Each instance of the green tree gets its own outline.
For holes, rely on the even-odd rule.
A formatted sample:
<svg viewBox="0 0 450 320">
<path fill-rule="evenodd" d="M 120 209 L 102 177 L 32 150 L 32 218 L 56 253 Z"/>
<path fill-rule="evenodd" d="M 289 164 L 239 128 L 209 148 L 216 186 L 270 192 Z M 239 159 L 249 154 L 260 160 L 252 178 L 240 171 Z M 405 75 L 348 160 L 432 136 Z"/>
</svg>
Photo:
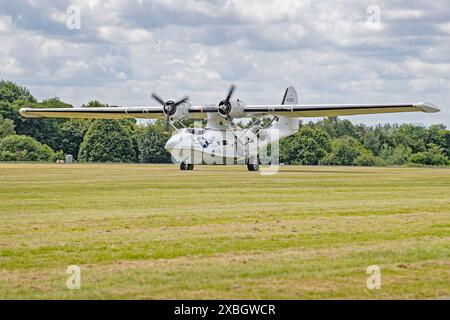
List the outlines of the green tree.
<svg viewBox="0 0 450 320">
<path fill-rule="evenodd" d="M 384 144 L 380 153 L 380 157 L 389 165 L 403 165 L 408 163 L 412 153 L 411 149 L 407 146 L 401 145 L 394 147 L 390 147 L 389 145 L 385 144 Z"/>
<path fill-rule="evenodd" d="M 55 153 L 49 146 L 40 143 L 31 137 L 19 135 L 11 135 L 0 140 L 0 161 L 53 161 L 57 155 Z"/>
<path fill-rule="evenodd" d="M 351 166 L 355 160 L 360 154 L 361 146 L 357 140 L 351 137 L 346 136 L 346 137 L 338 139 L 333 140 L 332 145 L 332 151 L 323 158 L 320 163 L 326 165 L 344 165 Z"/>
<path fill-rule="evenodd" d="M 404 145 L 410 148 L 413 153 L 422 152 L 426 150 L 426 129 L 422 127 L 414 125 L 408 124 L 401 125 L 394 133 L 393 138 L 394 146 Z"/>
<path fill-rule="evenodd" d="M 382 140 L 380 139 L 381 135 L 379 130 L 375 130 L 371 128 L 365 132 L 363 140 L 364 140 L 364 147 L 372 151 L 374 155 L 379 155 L 381 150 L 382 144 Z"/>
<path fill-rule="evenodd" d="M 153 125 L 149 125 L 144 128 L 138 137 L 138 143 L 140 152 L 139 157 L 140 162 L 149 163 L 171 163 L 171 155 L 164 148 L 166 143 L 168 139 L 164 134 L 162 130 L 159 126 Z"/>
<path fill-rule="evenodd" d="M 68 120 L 63 119 L 31 118 L 24 118 L 19 113 L 19 109 L 24 107 L 37 108 L 45 107 L 45 104 L 27 102 L 22 100 L 17 100 L 12 105 L 14 112 L 13 120 L 15 121 L 17 135 L 27 135 L 32 137 L 41 143 L 49 145 L 52 149 L 57 150 L 61 149 L 63 137 L 61 130 L 61 125 Z M 66 106 L 61 102 L 60 107 Z M 56 107 L 53 101 L 52 107 Z"/>
<path fill-rule="evenodd" d="M 62 139 L 60 148 L 67 154 L 73 155 L 75 159 L 77 158 L 82 141 L 83 143 L 84 136 L 89 128 L 91 121 L 89 120 L 76 119 L 72 119 L 63 123 L 61 126 L 61 133 Z"/>
<path fill-rule="evenodd" d="M 425 137 L 425 141 L 427 145 L 433 144 L 438 146 L 443 149 L 444 153 L 449 157 L 450 157 L 450 131 L 446 130 L 446 127 L 443 125 L 431 125 L 426 131 Z"/>
<path fill-rule="evenodd" d="M 410 159 L 411 163 L 415 164 L 435 166 L 441 166 L 449 164 L 449 160 L 445 155 L 443 149 L 438 146 L 434 144 L 428 145 L 428 150 L 424 152 L 420 152 L 412 155 Z"/>
<path fill-rule="evenodd" d="M 448 130 L 447 130 L 444 132 L 445 146 L 447 158 L 449 158 L 450 160 L 450 131 Z"/>
<path fill-rule="evenodd" d="M 13 121 L 9 119 L 4 119 L 0 114 L 0 139 L 1 139 L 7 136 L 16 134 L 14 128 L 15 126 Z"/>
<path fill-rule="evenodd" d="M 27 88 L 18 85 L 13 82 L 9 81 L 1 80 L 0 83 L 0 101 L 12 103 L 18 100 L 22 100 L 30 102 L 36 102 L 36 100 L 31 94 Z"/>
<path fill-rule="evenodd" d="M 0 101 L 0 114 L 3 118 L 12 120 L 15 124 L 16 122 L 15 120 L 20 117 L 20 116 L 12 106 L 11 103 L 10 103 L 6 101 Z"/>
<path fill-rule="evenodd" d="M 342 120 L 336 117 L 329 117 L 317 122 L 314 126 L 322 128 L 331 138 L 340 138 L 345 136 L 349 136 L 359 140 L 360 134 L 361 128 L 357 128 L 348 120 Z"/>
<path fill-rule="evenodd" d="M 331 143 L 330 138 L 326 132 L 319 128 L 311 128 L 308 126 L 302 126 L 297 134 L 293 136 L 281 141 L 280 146 L 280 161 L 289 164 L 317 165 L 321 159 L 325 156 L 325 154 L 331 150 Z"/>
<path fill-rule="evenodd" d="M 92 122 L 92 123 L 88 130 L 80 147 L 78 158 L 80 161 L 95 162 L 134 162 L 137 160 L 135 151 L 133 145 L 133 140 L 127 128 L 118 121 L 110 120 L 97 120 Z"/>
<path fill-rule="evenodd" d="M 118 120 L 122 125 L 129 133 L 132 140 L 132 146 L 135 153 L 135 161 L 138 161 L 139 157 L 139 147 L 138 142 L 139 128 L 136 124 L 136 120 L 134 119 L 121 119 L 123 120 Z"/>
</svg>

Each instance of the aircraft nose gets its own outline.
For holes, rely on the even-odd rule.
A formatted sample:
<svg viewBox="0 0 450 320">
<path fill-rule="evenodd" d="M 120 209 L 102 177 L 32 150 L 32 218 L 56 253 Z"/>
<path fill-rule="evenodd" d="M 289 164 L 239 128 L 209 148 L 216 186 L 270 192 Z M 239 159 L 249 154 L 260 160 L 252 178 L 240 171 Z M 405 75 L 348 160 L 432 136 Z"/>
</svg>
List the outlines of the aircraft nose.
<svg viewBox="0 0 450 320">
<path fill-rule="evenodd" d="M 179 140 L 174 138 L 176 137 L 171 137 L 166 143 L 165 148 L 166 150 L 170 152 L 170 151 L 174 149 L 177 143 L 177 140 Z"/>
</svg>

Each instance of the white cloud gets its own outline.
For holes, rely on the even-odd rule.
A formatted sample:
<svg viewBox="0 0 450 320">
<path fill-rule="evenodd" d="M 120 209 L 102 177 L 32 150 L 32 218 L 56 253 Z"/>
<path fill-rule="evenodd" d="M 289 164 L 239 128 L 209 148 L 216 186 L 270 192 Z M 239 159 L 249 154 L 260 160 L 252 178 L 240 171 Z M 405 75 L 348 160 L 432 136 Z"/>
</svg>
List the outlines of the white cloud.
<svg viewBox="0 0 450 320">
<path fill-rule="evenodd" d="M 450 22 L 449 22 L 439 25 L 439 27 L 442 31 L 447 33 L 450 34 Z"/>
<path fill-rule="evenodd" d="M 12 27 L 12 21 L 11 17 L 2 15 L 0 15 L 0 34 L 2 33 L 6 33 L 11 31 Z"/>
<path fill-rule="evenodd" d="M 89 67 L 87 63 L 83 61 L 77 61 L 67 60 L 61 68 L 57 69 L 55 73 L 54 74 L 56 77 L 64 79 L 75 78 L 82 76 L 84 74 L 86 74 L 89 69 Z"/>
<path fill-rule="evenodd" d="M 0 58 L 0 73 L 2 77 L 11 76 L 17 76 L 23 74 L 23 70 L 16 58 L 11 57 L 7 57 L 5 58 Z"/>
<path fill-rule="evenodd" d="M 63 24 L 65 24 L 67 20 L 67 13 L 59 10 L 56 10 L 54 9 L 49 11 L 48 16 L 50 20 Z"/>
<path fill-rule="evenodd" d="M 398 8 L 400 9 L 395 9 L 385 10 L 383 13 L 384 18 L 388 19 L 392 21 L 409 21 L 413 19 L 417 19 L 422 18 L 425 14 L 423 10 L 412 9 L 408 9 Z"/>
<path fill-rule="evenodd" d="M 132 29 L 127 29 L 122 27 L 112 26 L 102 26 L 97 29 L 100 38 L 104 40 L 109 42 L 124 43 L 143 43 L 152 41 L 153 37 L 152 38 L 152 33 L 143 29 L 138 28 Z"/>
<path fill-rule="evenodd" d="M 235 15 L 239 15 L 242 19 L 244 21 L 263 24 L 267 24 L 292 20 L 297 17 L 301 16 L 302 12 L 310 8 L 311 4 L 309 0 L 305 1 L 289 0 L 270 0 L 272 1 L 250 0 L 243 1 L 235 0 L 227 1 L 227 8 L 231 9 Z"/>
</svg>

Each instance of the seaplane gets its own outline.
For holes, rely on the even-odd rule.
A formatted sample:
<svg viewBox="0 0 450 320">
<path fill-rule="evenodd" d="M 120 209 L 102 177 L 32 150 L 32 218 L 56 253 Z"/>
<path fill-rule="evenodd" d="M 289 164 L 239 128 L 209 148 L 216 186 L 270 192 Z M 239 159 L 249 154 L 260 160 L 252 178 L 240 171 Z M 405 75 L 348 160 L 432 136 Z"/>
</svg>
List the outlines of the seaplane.
<svg viewBox="0 0 450 320">
<path fill-rule="evenodd" d="M 175 128 L 173 134 L 167 142 L 165 148 L 172 156 L 173 161 L 180 164 L 180 170 L 193 170 L 195 164 L 227 165 L 234 164 L 246 164 L 249 171 L 258 171 L 262 161 L 261 152 L 282 139 L 298 133 L 300 118 L 313 117 L 330 117 L 375 114 L 407 112 L 418 112 L 433 113 L 441 111 L 435 105 L 426 102 L 391 104 L 299 104 L 298 95 L 295 88 L 291 86 L 286 89 L 280 104 L 250 105 L 239 99 L 232 99 L 236 88 L 233 84 L 229 89 L 226 96 L 218 104 L 204 105 L 192 105 L 187 96 L 179 100 L 165 100 L 153 92 L 152 97 L 158 104 L 157 106 L 128 107 L 114 106 L 91 108 L 84 107 L 62 108 L 20 108 L 20 113 L 23 117 L 32 118 L 50 117 L 55 118 L 116 119 L 134 118 L 139 119 L 164 119 Z M 235 120 L 254 117 L 260 119 L 267 117 L 271 120 L 266 126 L 254 125 L 244 129 L 236 125 Z M 190 119 L 206 120 L 206 125 L 190 128 L 183 126 L 183 120 Z"/>
</svg>

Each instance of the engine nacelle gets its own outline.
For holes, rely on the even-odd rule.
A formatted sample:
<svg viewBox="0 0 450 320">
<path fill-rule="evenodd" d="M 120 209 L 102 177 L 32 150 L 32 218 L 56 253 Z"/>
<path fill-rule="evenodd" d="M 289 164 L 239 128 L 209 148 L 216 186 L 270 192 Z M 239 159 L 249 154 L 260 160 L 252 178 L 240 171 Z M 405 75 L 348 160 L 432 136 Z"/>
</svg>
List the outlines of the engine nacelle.
<svg viewBox="0 0 450 320">
<path fill-rule="evenodd" d="M 230 119 L 238 117 L 245 117 L 245 111 L 244 113 L 245 103 L 239 99 L 235 101 L 229 101 L 223 100 L 219 103 L 218 114 L 225 118 Z"/>
<path fill-rule="evenodd" d="M 189 118 L 190 114 L 189 110 L 190 108 L 190 104 L 188 103 L 182 103 L 178 105 L 174 106 L 174 101 L 170 100 L 165 103 L 165 106 L 163 110 L 165 116 L 171 120 L 180 121 Z"/>
</svg>

